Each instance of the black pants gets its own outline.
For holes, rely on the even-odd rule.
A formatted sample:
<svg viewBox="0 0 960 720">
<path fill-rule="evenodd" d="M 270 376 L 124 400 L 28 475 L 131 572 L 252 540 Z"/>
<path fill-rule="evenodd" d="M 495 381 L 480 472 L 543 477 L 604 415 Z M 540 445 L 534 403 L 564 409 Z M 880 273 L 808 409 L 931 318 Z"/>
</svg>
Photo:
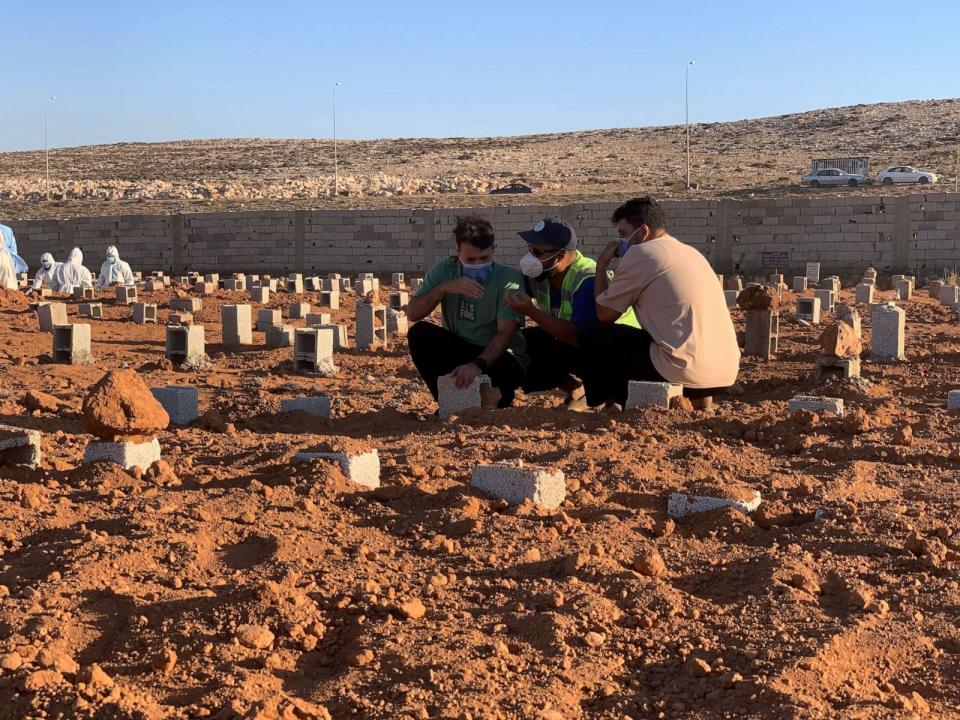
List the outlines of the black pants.
<svg viewBox="0 0 960 720">
<path fill-rule="evenodd" d="M 581 348 L 582 366 L 581 378 L 584 384 L 588 406 L 594 407 L 612 400 L 623 407 L 626 403 L 629 380 L 664 382 L 663 378 L 656 369 L 650 357 L 651 336 L 647 331 L 620 324 L 595 322 L 580 329 L 579 334 Z"/>
<path fill-rule="evenodd" d="M 572 375 L 581 376 L 581 348 L 561 342 L 540 327 L 534 327 L 522 331 L 526 342 L 527 354 L 532 358 L 523 385 L 524 392 L 540 392 L 558 388 L 573 380 Z"/>
<path fill-rule="evenodd" d="M 438 378 L 449 373 L 457 367 L 472 361 L 484 350 L 483 346 L 472 344 L 446 329 L 426 321 L 419 321 L 410 327 L 407 335 L 410 354 L 414 364 L 434 398 L 438 398 Z M 509 407 L 513 402 L 516 388 L 523 384 L 524 371 L 510 353 L 505 352 L 485 371 L 492 383 L 501 393 L 500 408 Z"/>
</svg>

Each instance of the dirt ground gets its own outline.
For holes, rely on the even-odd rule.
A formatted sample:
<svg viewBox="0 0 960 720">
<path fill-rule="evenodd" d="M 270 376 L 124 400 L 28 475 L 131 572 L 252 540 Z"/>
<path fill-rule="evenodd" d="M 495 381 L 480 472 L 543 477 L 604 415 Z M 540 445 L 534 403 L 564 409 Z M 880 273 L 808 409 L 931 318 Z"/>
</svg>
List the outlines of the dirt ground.
<svg viewBox="0 0 960 720">
<path fill-rule="evenodd" d="M 398 337 L 390 350 L 339 352 L 336 377 L 294 374 L 290 349 L 266 350 L 259 332 L 252 347 L 227 352 L 220 346 L 219 305 L 246 301 L 246 294 L 223 292 L 204 299 L 195 321 L 205 326 L 210 368 L 178 372 L 163 362 L 164 325 L 133 325 L 129 309 L 104 298 L 105 320 L 91 320 L 95 365 L 51 365 L 51 341 L 18 293 L 0 297 L 0 423 L 43 431 L 41 469 L 0 468 L 0 718 L 439 718 L 453 720 L 507 718 L 960 718 L 960 418 L 944 409 L 947 391 L 960 387 L 960 336 L 956 313 L 921 292 L 907 303 L 907 363 L 863 363 L 864 383 L 811 384 L 818 329 L 795 323 L 793 293 L 784 292 L 779 357 L 769 362 L 744 357 L 738 385 L 709 412 L 644 410 L 613 414 L 565 412 L 557 395 L 520 396 L 514 408 L 440 420 Z M 107 464 L 80 464 L 87 441 L 79 408 L 88 389 L 114 368 L 136 368 L 150 387 L 186 383 L 200 388 L 201 426 L 165 430 L 158 437 L 173 474 L 138 476 Z M 521 460 L 564 470 L 568 495 L 559 511 L 507 506 L 469 487 L 470 470 L 478 463 Z M 380 450 L 383 486 L 373 492 L 350 484 L 332 464 L 292 462 L 294 452 L 321 442 L 367 443 Z M 665 514 L 669 493 L 706 484 L 759 490 L 765 502 L 751 517 L 722 510 L 672 523 Z M 843 397 L 848 417 L 790 416 L 786 401 L 799 392 Z M 318 393 L 332 397 L 332 419 L 277 415 L 280 398 Z M 28 392 L 49 394 L 42 409 L 27 411 L 21 402 Z M 171 290 L 147 296 L 165 321 Z M 353 332 L 353 300 L 333 314 Z M 293 297 L 276 292 L 269 306 L 285 309 Z M 867 351 L 871 319 L 862 306 Z M 72 322 L 78 305 L 67 299 Z"/>
</svg>

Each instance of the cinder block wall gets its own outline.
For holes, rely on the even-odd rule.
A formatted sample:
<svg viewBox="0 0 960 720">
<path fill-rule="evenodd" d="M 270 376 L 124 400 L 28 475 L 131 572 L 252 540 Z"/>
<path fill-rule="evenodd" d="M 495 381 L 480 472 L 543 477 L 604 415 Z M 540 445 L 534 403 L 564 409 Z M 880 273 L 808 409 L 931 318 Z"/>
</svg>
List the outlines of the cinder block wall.
<svg viewBox="0 0 960 720">
<path fill-rule="evenodd" d="M 327 272 L 422 273 L 437 259 L 453 253 L 452 230 L 458 216 L 477 212 L 491 220 L 497 231 L 499 260 L 514 264 L 526 249 L 516 234 L 546 215 L 565 217 L 577 230 L 583 252 L 595 256 L 616 235 L 609 219 L 617 203 L 578 203 L 560 206 L 533 205 L 479 209 L 461 208 L 430 210 L 388 209 L 381 210 L 250 212 L 11 221 L 22 254 L 32 268 L 38 266 L 40 253 L 49 251 L 62 260 L 75 244 L 84 250 L 88 267 L 98 268 L 107 245 L 114 244 L 136 270 L 255 271 L 277 275 L 289 272 L 322 273 Z M 857 276 L 871 262 L 883 272 L 913 271 L 925 276 L 960 264 L 960 193 L 928 193 L 890 198 L 849 196 L 787 199 L 664 201 L 672 233 L 702 251 L 719 272 L 753 274 L 777 270 L 787 275 L 804 272 L 806 262 L 820 261 L 823 272 Z"/>
</svg>

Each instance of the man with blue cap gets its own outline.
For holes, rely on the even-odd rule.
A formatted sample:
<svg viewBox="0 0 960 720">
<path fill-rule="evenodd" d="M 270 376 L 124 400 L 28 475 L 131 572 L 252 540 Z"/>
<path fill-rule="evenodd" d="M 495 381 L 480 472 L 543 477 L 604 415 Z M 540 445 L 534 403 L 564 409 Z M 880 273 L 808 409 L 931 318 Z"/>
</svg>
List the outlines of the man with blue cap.
<svg viewBox="0 0 960 720">
<path fill-rule="evenodd" d="M 526 292 L 508 293 L 507 303 L 513 310 L 530 318 L 538 325 L 523 332 L 531 362 L 523 388 L 526 393 L 560 389 L 567 393 L 567 408 L 575 410 L 586 409 L 583 387 L 579 379 L 580 329 L 595 322 L 597 317 L 594 295 L 596 262 L 578 251 L 576 233 L 568 222 L 560 218 L 546 217 L 536 223 L 532 229 L 518 233 L 528 246 L 528 253 L 519 261 Z M 633 310 L 628 310 L 618 322 L 639 328 Z"/>
</svg>

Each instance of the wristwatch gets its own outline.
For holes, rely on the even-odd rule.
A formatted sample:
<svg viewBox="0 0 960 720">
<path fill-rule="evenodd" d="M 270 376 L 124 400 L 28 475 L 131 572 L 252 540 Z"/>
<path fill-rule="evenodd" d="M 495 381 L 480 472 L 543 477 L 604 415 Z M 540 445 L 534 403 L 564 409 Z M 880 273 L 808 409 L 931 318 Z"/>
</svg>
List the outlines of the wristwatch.
<svg viewBox="0 0 960 720">
<path fill-rule="evenodd" d="M 486 372 L 488 368 L 488 363 L 483 359 L 477 356 L 472 362 L 479 368 L 481 372 Z"/>
</svg>

